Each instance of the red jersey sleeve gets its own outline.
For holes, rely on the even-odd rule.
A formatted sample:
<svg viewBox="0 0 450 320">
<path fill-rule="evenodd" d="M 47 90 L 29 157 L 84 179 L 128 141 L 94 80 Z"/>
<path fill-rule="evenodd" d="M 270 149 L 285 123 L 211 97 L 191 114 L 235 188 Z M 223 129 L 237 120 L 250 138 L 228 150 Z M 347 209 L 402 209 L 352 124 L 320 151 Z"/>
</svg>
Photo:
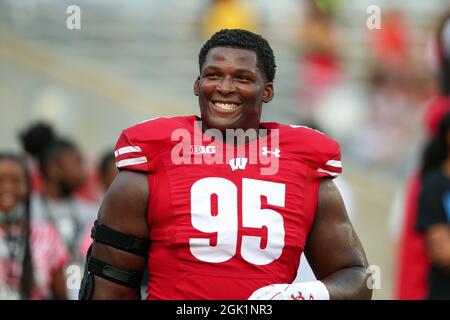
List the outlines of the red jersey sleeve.
<svg viewBox="0 0 450 320">
<path fill-rule="evenodd" d="M 129 129 L 125 129 L 121 134 L 116 144 L 114 152 L 115 157 L 116 165 L 119 170 L 128 170 L 145 172 L 149 172 L 149 168 L 150 156 L 147 151 L 144 143 L 138 140 Z"/>
<path fill-rule="evenodd" d="M 179 128 L 183 128 L 192 123 L 196 117 L 175 117 L 169 118 L 161 117 L 144 121 L 123 130 L 117 142 L 114 150 L 116 165 L 119 170 L 126 170 L 139 171 L 145 173 L 152 173 L 156 170 L 159 154 L 171 149 L 176 142 L 172 141 L 171 137 L 173 132 Z"/>
<path fill-rule="evenodd" d="M 301 161 L 306 163 L 312 170 L 317 178 L 326 178 L 324 177 L 334 178 L 338 176 L 342 171 L 341 153 L 339 143 L 326 135 L 316 130 L 304 126 L 290 125 L 287 129 L 288 138 L 292 147 L 293 152 L 296 153 Z"/>
<path fill-rule="evenodd" d="M 338 176 L 338 175 L 342 173 L 342 167 L 340 147 L 338 143 L 331 139 L 325 136 L 328 140 L 327 146 L 322 152 L 319 158 L 319 166 L 317 169 L 317 173 L 319 178 L 328 177 L 334 178 Z"/>
</svg>

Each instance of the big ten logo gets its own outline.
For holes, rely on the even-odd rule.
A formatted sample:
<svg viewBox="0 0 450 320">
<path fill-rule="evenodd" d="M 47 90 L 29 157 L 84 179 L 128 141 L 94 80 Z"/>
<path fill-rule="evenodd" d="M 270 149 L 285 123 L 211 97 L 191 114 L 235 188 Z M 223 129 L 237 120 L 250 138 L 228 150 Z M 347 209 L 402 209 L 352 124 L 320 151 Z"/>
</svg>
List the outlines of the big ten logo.
<svg viewBox="0 0 450 320">
<path fill-rule="evenodd" d="M 66 20 L 66 25 L 67 29 L 72 30 L 80 30 L 81 28 L 81 10 L 79 6 L 75 5 L 71 5 L 67 7 L 66 12 L 69 15 Z"/>
<path fill-rule="evenodd" d="M 369 16 L 366 21 L 366 27 L 370 30 L 377 29 L 381 29 L 381 10 L 379 6 L 375 5 L 369 5 L 366 10 L 366 12 Z"/>
<path fill-rule="evenodd" d="M 78 265 L 74 264 L 70 264 L 66 269 L 65 272 L 66 284 L 66 288 L 69 290 L 79 290 L 81 285 L 82 277 L 82 268 Z"/>
<path fill-rule="evenodd" d="M 370 274 L 369 275 L 369 276 L 366 283 L 368 288 L 373 290 L 374 289 L 381 289 L 381 270 L 379 266 L 374 265 L 370 265 L 366 270 L 366 273 Z"/>
</svg>

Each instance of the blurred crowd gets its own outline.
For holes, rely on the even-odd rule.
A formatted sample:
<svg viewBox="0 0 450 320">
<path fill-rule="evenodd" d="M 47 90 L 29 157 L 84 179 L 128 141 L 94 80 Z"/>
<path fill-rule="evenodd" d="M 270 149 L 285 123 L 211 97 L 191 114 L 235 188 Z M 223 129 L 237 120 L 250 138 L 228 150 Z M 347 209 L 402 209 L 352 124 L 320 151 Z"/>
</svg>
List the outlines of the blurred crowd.
<svg viewBox="0 0 450 320">
<path fill-rule="evenodd" d="M 324 0 L 301 1 L 302 18 L 292 21 L 292 34 L 288 36 L 288 42 L 296 54 L 296 76 L 293 80 L 296 99 L 296 104 L 293 108 L 297 115 L 296 123 L 321 129 L 341 141 L 348 157 L 368 166 L 379 166 L 403 173 L 412 166 L 416 158 L 414 154 L 423 141 L 421 122 L 426 108 L 438 93 L 438 84 L 436 80 L 433 34 L 437 27 L 437 23 L 429 23 L 428 30 L 422 30 L 429 36 L 417 45 L 417 35 L 413 27 L 414 23 L 401 10 L 395 9 L 382 10 L 380 29 L 366 29 L 363 33 L 364 55 L 362 69 L 358 75 L 351 75 L 353 66 L 346 65 L 350 59 L 345 55 L 351 53 L 347 45 L 352 42 L 351 35 L 346 33 L 342 1 Z M 266 32 L 265 15 L 250 1 L 226 0 L 213 0 L 206 2 L 198 19 L 201 28 L 200 37 L 205 40 L 212 32 L 221 28 L 242 28 L 257 32 Z"/>
<path fill-rule="evenodd" d="M 95 172 L 88 173 L 82 152 L 71 139 L 60 137 L 48 123 L 36 123 L 22 131 L 18 137 L 23 148 L 23 156 L 0 152 L 0 299 L 76 299 L 85 256 L 91 242 L 90 231 L 96 218 L 99 205 L 103 195 L 117 174 L 113 151 L 109 149 L 99 160 Z"/>
<path fill-rule="evenodd" d="M 352 35 L 346 34 L 344 28 L 343 2 L 335 0 L 301 0 L 302 19 L 290 20 L 292 33 L 285 37 L 295 57 L 295 76 L 287 82 L 293 83 L 295 103 L 292 107 L 296 123 L 316 128 L 341 141 L 344 157 L 367 168 L 379 167 L 408 180 L 397 200 L 400 204 L 392 213 L 398 223 L 392 228 L 399 247 L 395 260 L 394 290 L 393 299 L 409 299 L 442 298 L 430 294 L 430 284 L 450 282 L 448 275 L 442 268 L 442 257 L 431 254 L 436 246 L 447 252 L 450 241 L 445 233 L 438 245 L 431 241 L 427 231 L 432 224 L 447 224 L 447 234 L 449 220 L 418 220 L 420 195 L 424 192 L 422 184 L 424 156 L 428 146 L 438 136 L 439 128 L 450 109 L 450 38 L 449 15 L 445 14 L 427 24 L 427 29 L 422 31 L 427 36 L 418 42 L 414 22 L 401 10 L 382 10 L 381 29 L 367 29 L 362 23 L 364 52 L 360 68 L 348 64 Z M 85 254 L 91 242 L 90 231 L 103 195 L 117 172 L 112 148 L 99 158 L 94 170 L 87 170 L 86 156 L 75 141 L 61 136 L 50 124 L 41 122 L 32 124 L 16 134 L 23 156 L 0 151 L 0 299 L 76 299 L 78 286 L 67 286 L 73 265 L 82 268 Z M 266 17 L 252 1 L 226 0 L 211 0 L 204 2 L 195 19 L 197 41 L 202 41 L 221 28 L 242 28 L 264 34 L 267 29 Z M 446 161 L 442 160 L 434 165 L 435 170 Z M 431 211 L 427 205 L 420 215 Z M 197 112 L 191 107 L 189 112 Z"/>
</svg>

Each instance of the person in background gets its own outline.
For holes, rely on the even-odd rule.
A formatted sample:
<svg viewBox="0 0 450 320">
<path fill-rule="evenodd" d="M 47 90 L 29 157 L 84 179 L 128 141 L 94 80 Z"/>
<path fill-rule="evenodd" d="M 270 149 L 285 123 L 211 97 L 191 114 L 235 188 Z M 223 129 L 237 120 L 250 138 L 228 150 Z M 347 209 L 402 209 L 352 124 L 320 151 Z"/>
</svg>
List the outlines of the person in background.
<svg viewBox="0 0 450 320">
<path fill-rule="evenodd" d="M 424 234 L 425 238 L 426 251 L 431 263 L 431 267 L 428 273 L 428 281 L 429 289 L 427 295 L 427 299 L 450 299 L 450 113 L 447 113 L 441 122 L 436 136 L 428 143 L 423 156 L 422 165 L 420 175 L 422 187 L 419 194 L 418 211 L 416 226 L 418 231 Z"/>
<path fill-rule="evenodd" d="M 24 161 L 16 155 L 4 153 L 0 153 L 0 300 L 23 299 L 66 299 L 66 293 L 63 270 L 70 258 L 63 243 L 53 225 L 33 219 L 30 209 L 31 184 L 29 175 Z"/>
<path fill-rule="evenodd" d="M 42 189 L 40 193 L 34 193 L 31 200 L 31 207 L 36 219 L 52 223 L 56 228 L 70 254 L 72 265 L 82 265 L 81 255 L 79 251 L 81 238 L 87 225 L 92 224 L 95 219 L 98 207 L 94 203 L 90 203 L 76 196 L 75 192 L 85 185 L 87 175 L 84 165 L 82 156 L 76 145 L 70 140 L 57 137 L 49 125 L 39 122 L 20 134 L 20 138 L 26 152 L 36 158 L 39 165 Z M 75 299 L 78 290 L 68 290 L 70 299 Z"/>
<path fill-rule="evenodd" d="M 102 194 L 106 192 L 111 184 L 118 173 L 118 170 L 116 166 L 114 153 L 112 151 L 108 151 L 104 153 L 99 162 L 99 175 Z"/>
<path fill-rule="evenodd" d="M 238 0 L 210 0 L 205 9 L 201 12 L 201 16 L 200 18 L 202 31 L 201 31 L 203 39 L 208 39 L 212 34 L 222 29 L 243 29 L 255 32 L 259 32 L 259 18 L 254 8 L 251 7 L 246 1 Z"/>
<path fill-rule="evenodd" d="M 341 82 L 343 74 L 339 55 L 340 49 L 340 41 L 335 22 L 336 11 L 340 8 L 336 1 L 324 0 L 326 1 L 306 1 L 306 15 L 298 27 L 294 41 L 299 44 L 299 52 L 297 58 L 297 76 L 296 93 L 298 100 L 298 107 L 299 117 L 302 123 L 313 123 L 317 122 L 317 110 L 320 106 L 320 100 Z"/>
<path fill-rule="evenodd" d="M 408 180 L 403 201 L 399 198 L 399 202 L 405 202 L 391 214 L 391 221 L 399 226 L 393 226 L 394 234 L 398 233 L 398 249 L 397 260 L 395 264 L 395 277 L 394 298 L 402 300 L 421 300 L 426 298 L 429 291 L 429 284 L 427 278 L 430 267 L 430 263 L 427 253 L 424 234 L 415 229 L 418 212 L 418 199 L 421 188 L 421 182 L 419 170 L 414 170 Z M 427 140 L 434 139 L 438 133 L 439 123 L 450 110 L 450 30 L 448 26 L 450 21 L 450 12 L 446 12 L 440 22 L 436 32 L 434 32 L 430 42 L 430 61 L 435 72 L 438 85 L 438 94 L 432 99 L 424 113 L 424 127 Z"/>
</svg>

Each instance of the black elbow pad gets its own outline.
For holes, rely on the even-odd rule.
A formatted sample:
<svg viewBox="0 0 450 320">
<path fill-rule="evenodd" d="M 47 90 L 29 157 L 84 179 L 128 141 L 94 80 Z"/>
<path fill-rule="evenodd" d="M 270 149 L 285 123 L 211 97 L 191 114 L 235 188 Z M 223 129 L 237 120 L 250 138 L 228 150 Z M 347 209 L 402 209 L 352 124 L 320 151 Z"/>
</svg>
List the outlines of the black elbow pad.
<svg viewBox="0 0 450 320">
<path fill-rule="evenodd" d="M 118 284 L 132 288 L 137 288 L 138 296 L 140 300 L 140 286 L 143 273 L 132 272 L 124 270 L 91 256 L 91 246 L 87 252 L 85 268 L 79 294 L 79 300 L 87 300 L 91 299 L 95 289 L 95 275 Z M 150 243 L 149 239 L 141 239 L 130 236 L 120 232 L 100 223 L 96 220 L 91 232 L 91 236 L 95 242 L 99 242 L 123 251 L 142 256 L 147 256 Z"/>
<path fill-rule="evenodd" d="M 110 264 L 91 256 L 91 247 L 90 247 L 87 254 L 84 273 L 79 293 L 79 300 L 89 300 L 91 299 L 95 289 L 95 279 L 94 275 L 98 276 L 102 278 L 127 287 L 134 288 L 137 290 L 137 298 L 140 299 L 140 287 L 143 274 L 141 273 L 127 271 L 116 267 Z"/>
</svg>

